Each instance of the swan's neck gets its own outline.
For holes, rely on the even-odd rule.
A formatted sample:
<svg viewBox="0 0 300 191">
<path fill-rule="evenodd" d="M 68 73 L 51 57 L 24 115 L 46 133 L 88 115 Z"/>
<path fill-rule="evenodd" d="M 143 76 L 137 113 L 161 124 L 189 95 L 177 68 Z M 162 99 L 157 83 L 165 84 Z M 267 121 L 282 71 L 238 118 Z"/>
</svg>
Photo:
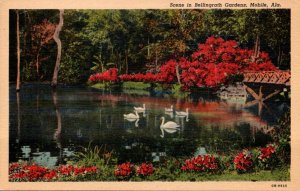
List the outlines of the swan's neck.
<svg viewBox="0 0 300 191">
<path fill-rule="evenodd" d="M 164 132 L 162 128 L 159 129 L 161 129 L 161 133 L 163 134 L 159 135 L 163 138 L 164 138 Z"/>
<path fill-rule="evenodd" d="M 145 109 L 145 104 L 143 104 L 143 108 Z"/>
<path fill-rule="evenodd" d="M 165 121 L 165 118 L 163 117 L 162 116 L 162 121 L 161 125 L 162 127 Z"/>
<path fill-rule="evenodd" d="M 139 117 L 138 113 L 139 112 L 135 111 L 136 116 Z"/>
<path fill-rule="evenodd" d="M 135 123 L 135 126 L 138 127 L 138 125 L 139 119 L 137 119 Z"/>
</svg>

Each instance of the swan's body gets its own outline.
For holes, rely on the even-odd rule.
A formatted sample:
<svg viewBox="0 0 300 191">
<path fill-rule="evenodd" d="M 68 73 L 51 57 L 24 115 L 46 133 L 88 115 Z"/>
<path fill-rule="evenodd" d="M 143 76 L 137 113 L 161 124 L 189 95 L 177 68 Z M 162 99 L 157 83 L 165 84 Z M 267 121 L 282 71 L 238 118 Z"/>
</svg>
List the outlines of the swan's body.
<svg viewBox="0 0 300 191">
<path fill-rule="evenodd" d="M 180 129 L 178 128 L 162 128 L 161 126 L 160 130 L 161 128 L 161 133 L 163 134 L 159 135 L 163 138 L 164 138 L 164 131 L 170 134 L 172 134 L 178 131 Z"/>
<path fill-rule="evenodd" d="M 187 107 L 185 112 L 183 111 L 176 111 L 176 115 L 181 116 L 188 116 L 189 115 L 189 111 L 188 113 L 189 109 Z"/>
<path fill-rule="evenodd" d="M 170 108 L 165 108 L 165 112 L 173 112 L 173 106 L 172 104 Z"/>
<path fill-rule="evenodd" d="M 160 126 L 161 128 L 166 129 L 174 129 L 179 130 L 180 125 L 179 125 L 176 123 L 172 121 L 167 121 L 169 122 L 163 123 L 165 122 L 165 118 L 163 117 L 162 117 L 161 116 L 162 122 Z"/>
<path fill-rule="evenodd" d="M 173 112 L 169 112 L 165 111 L 165 114 L 168 115 L 169 115 L 173 120 L 174 116 Z"/>
<path fill-rule="evenodd" d="M 124 116 L 124 119 L 130 122 L 134 122 L 138 119 L 134 118 L 125 118 Z"/>
<path fill-rule="evenodd" d="M 146 108 L 145 109 L 145 104 L 143 104 L 143 107 L 134 107 L 134 110 L 138 112 L 145 112 Z"/>
<path fill-rule="evenodd" d="M 134 113 L 125 114 L 123 115 L 125 119 L 139 119 L 139 116 L 136 110 L 134 115 Z"/>
</svg>

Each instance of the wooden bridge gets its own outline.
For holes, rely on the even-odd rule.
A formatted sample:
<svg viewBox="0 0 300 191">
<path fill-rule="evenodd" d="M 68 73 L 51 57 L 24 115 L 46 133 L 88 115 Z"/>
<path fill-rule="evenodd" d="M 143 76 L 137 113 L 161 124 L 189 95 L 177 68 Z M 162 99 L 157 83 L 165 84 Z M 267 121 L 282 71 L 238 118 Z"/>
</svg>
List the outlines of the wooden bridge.
<svg viewBox="0 0 300 191">
<path fill-rule="evenodd" d="M 252 95 L 255 99 L 255 100 L 249 102 L 244 106 L 249 107 L 258 104 L 258 114 L 261 115 L 261 111 L 263 107 L 264 107 L 269 110 L 267 106 L 265 105 L 264 101 L 265 101 L 282 92 L 284 92 L 287 97 L 290 90 L 290 80 L 291 76 L 290 71 L 284 71 L 278 70 L 280 71 L 274 71 L 252 72 L 245 72 L 244 74 L 244 78 L 243 83 L 245 88 L 248 93 Z"/>
</svg>

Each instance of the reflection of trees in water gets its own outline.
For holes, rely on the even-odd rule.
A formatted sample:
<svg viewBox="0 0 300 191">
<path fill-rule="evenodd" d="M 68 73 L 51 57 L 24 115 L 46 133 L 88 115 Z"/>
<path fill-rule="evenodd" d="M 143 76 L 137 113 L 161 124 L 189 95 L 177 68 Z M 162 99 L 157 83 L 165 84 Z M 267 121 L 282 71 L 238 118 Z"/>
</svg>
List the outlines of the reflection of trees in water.
<svg viewBox="0 0 300 191">
<path fill-rule="evenodd" d="M 57 147 L 64 145 L 87 146 L 92 139 L 94 145 L 107 145 L 107 150 L 113 150 L 118 154 L 119 160 L 134 160 L 138 161 L 151 160 L 151 152 L 165 152 L 167 156 L 181 157 L 182 156 L 191 156 L 200 147 L 205 147 L 208 153 L 216 151 L 227 152 L 235 149 L 239 150 L 245 147 L 263 145 L 270 139 L 266 135 L 258 130 L 254 130 L 249 124 L 242 124 L 231 127 L 225 127 L 212 126 L 208 127 L 204 125 L 204 120 L 197 115 L 192 111 L 188 122 L 174 118 L 172 119 L 168 116 L 164 114 L 163 108 L 173 103 L 177 110 L 183 110 L 187 107 L 192 108 L 202 113 L 218 111 L 219 104 L 214 102 L 203 102 L 198 97 L 198 104 L 193 102 L 189 99 L 180 100 L 158 99 L 150 97 L 133 96 L 110 96 L 116 94 L 107 94 L 107 97 L 103 96 L 98 99 L 98 93 L 91 92 L 74 91 L 59 89 L 59 97 L 47 89 L 40 89 L 40 92 L 25 90 L 20 92 L 22 100 L 22 110 L 21 114 L 22 124 L 20 124 L 22 145 L 30 145 L 33 151 L 37 148 L 44 150 L 51 151 L 51 155 L 59 155 Z M 173 134 L 165 134 L 165 138 L 161 138 L 160 124 L 159 120 L 161 116 L 165 116 L 167 120 L 173 120 L 185 128 Z M 134 123 L 123 121 L 123 114 L 128 113 L 133 111 L 133 107 L 146 102 L 147 111 L 145 117 L 140 114 L 140 119 L 136 128 Z M 16 115 L 14 121 L 16 130 L 18 126 L 18 120 Z M 221 119 L 225 117 L 222 115 L 228 111 L 225 110 L 219 113 Z M 55 136 L 53 135 L 54 127 L 56 127 Z M 53 137 L 55 137 L 56 142 L 53 142 Z"/>
<path fill-rule="evenodd" d="M 228 152 L 236 150 L 240 150 L 251 147 L 259 146 L 263 146 L 272 141 L 271 136 L 266 134 L 259 130 L 254 127 L 252 127 L 247 123 L 243 123 L 241 124 L 237 124 L 231 128 L 227 128 L 215 126 L 207 127 L 203 127 L 200 137 L 202 145 L 207 148 L 208 152 Z"/>
<path fill-rule="evenodd" d="M 52 92 L 52 97 L 55 110 L 57 123 L 57 128 L 54 133 L 53 138 L 54 139 L 56 143 L 58 148 L 59 148 L 59 160 L 62 160 L 62 148 L 61 139 L 62 125 L 62 121 L 61 112 L 60 112 L 57 100 L 57 92 L 58 91 L 54 90 Z"/>
</svg>

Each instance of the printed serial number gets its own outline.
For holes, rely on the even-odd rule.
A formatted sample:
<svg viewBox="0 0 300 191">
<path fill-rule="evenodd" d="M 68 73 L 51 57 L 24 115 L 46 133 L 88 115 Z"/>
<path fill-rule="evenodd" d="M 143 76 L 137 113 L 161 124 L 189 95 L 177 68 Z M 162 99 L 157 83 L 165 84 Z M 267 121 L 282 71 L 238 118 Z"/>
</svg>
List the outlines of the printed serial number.
<svg viewBox="0 0 300 191">
<path fill-rule="evenodd" d="M 287 187 L 287 184 L 271 184 L 271 187 L 281 187 L 279 188 Z"/>
</svg>

